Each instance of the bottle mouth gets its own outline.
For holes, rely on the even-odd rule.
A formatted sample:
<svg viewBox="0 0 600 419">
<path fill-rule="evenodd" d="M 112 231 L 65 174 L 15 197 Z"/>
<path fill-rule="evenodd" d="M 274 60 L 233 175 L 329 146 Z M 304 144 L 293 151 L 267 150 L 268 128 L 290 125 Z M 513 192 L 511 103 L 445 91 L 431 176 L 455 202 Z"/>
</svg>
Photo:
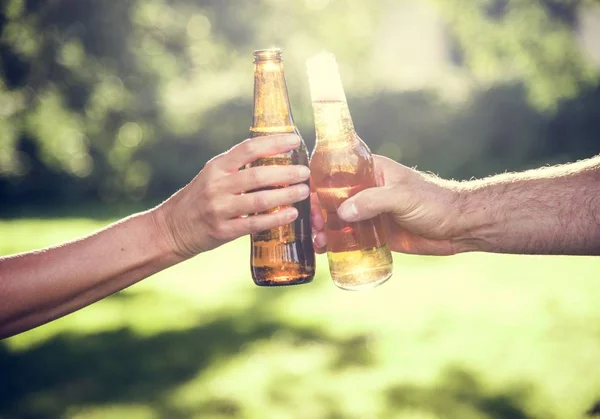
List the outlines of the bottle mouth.
<svg viewBox="0 0 600 419">
<path fill-rule="evenodd" d="M 307 60 L 307 72 L 312 102 L 320 102 L 339 101 L 346 102 L 346 98 L 339 70 L 339 67 L 335 57 L 332 53 L 326 51 L 322 51 Z"/>
<path fill-rule="evenodd" d="M 281 60 L 282 50 L 279 48 L 272 48 L 268 49 L 254 50 L 254 62 L 262 61 L 266 61 Z"/>
</svg>

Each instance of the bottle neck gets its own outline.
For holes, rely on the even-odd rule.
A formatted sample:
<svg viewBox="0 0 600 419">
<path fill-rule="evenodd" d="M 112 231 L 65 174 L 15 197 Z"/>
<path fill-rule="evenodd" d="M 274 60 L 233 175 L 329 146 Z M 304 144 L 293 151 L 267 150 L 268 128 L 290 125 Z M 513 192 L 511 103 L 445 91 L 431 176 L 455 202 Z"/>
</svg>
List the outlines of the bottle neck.
<svg viewBox="0 0 600 419">
<path fill-rule="evenodd" d="M 275 58 L 264 60 L 257 58 L 255 62 L 254 83 L 254 96 L 253 119 L 251 133 L 256 136 L 273 134 L 294 132 L 296 129 L 290 106 L 282 62 L 281 59 Z"/>
<path fill-rule="evenodd" d="M 356 136 L 353 123 L 348 106 L 347 101 L 318 101 L 312 103 L 315 123 L 317 145 L 330 144 L 341 144 L 354 141 Z"/>
</svg>

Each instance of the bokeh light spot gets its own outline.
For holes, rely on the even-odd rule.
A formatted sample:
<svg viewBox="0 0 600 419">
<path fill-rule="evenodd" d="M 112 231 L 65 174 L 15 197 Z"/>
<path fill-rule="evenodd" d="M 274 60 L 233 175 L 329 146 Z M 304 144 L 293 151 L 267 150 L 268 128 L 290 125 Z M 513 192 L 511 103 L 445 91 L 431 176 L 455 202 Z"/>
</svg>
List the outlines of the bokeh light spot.
<svg viewBox="0 0 600 419">
<path fill-rule="evenodd" d="M 58 62 L 66 67 L 73 68 L 77 67 L 81 65 L 85 59 L 85 53 L 83 47 L 79 41 L 69 41 L 63 45 L 57 58 Z"/>
<path fill-rule="evenodd" d="M 120 128 L 117 137 L 119 142 L 126 147 L 134 147 L 140 144 L 143 138 L 143 131 L 139 124 L 132 122 L 127 122 Z"/>
<path fill-rule="evenodd" d="M 86 177 L 92 172 L 93 166 L 93 160 L 88 153 L 83 152 L 74 154 L 73 154 L 69 162 L 69 170 L 74 174 L 79 177 Z"/>
<path fill-rule="evenodd" d="M 201 14 L 198 14 L 191 17 L 188 22 L 187 27 L 187 32 L 190 38 L 197 39 L 202 39 L 208 37 L 210 33 L 211 29 L 211 25 L 210 21 L 206 16 Z"/>
</svg>

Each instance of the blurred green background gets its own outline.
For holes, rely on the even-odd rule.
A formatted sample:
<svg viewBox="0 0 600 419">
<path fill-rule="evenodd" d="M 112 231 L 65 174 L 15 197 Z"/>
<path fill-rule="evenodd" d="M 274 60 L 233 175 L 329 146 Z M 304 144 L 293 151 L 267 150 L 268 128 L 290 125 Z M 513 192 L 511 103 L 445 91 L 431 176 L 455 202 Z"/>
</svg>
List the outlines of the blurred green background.
<svg viewBox="0 0 600 419">
<path fill-rule="evenodd" d="M 600 152 L 600 10 L 596 1 L 558 0 L 296 0 L 104 0 L 2 0 L 0 10 L 0 255 L 53 245 L 87 233 L 163 199 L 190 180 L 210 158 L 246 138 L 251 117 L 253 49 L 281 46 L 295 119 L 311 149 L 314 135 L 304 61 L 322 48 L 334 52 L 338 59 L 357 130 L 375 152 L 444 176 L 462 179 L 586 158 Z M 242 418 L 582 418 L 600 398 L 600 261 L 596 258 L 469 255 L 442 258 L 396 255 L 394 278 L 373 292 L 345 293 L 332 286 L 323 257 L 314 284 L 286 289 L 259 289 L 251 283 L 248 264 L 249 242 L 243 238 L 164 272 L 140 284 L 56 322 L 0 342 L 0 418 L 150 418 L 161 417 Z"/>
</svg>

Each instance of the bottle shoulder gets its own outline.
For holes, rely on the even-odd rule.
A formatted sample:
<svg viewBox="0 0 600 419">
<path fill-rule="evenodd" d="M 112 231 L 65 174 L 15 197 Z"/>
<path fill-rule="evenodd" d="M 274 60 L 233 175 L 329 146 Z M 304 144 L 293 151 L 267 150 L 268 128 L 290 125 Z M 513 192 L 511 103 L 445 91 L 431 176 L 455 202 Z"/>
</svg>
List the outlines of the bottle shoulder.
<svg viewBox="0 0 600 419">
<path fill-rule="evenodd" d="M 317 143 L 311 157 L 311 159 L 316 156 L 323 158 L 336 159 L 345 158 L 352 159 L 352 155 L 363 160 L 372 161 L 372 154 L 369 148 L 363 140 L 357 135 L 356 135 L 348 139 L 336 141 L 321 141 L 317 140 Z"/>
</svg>

